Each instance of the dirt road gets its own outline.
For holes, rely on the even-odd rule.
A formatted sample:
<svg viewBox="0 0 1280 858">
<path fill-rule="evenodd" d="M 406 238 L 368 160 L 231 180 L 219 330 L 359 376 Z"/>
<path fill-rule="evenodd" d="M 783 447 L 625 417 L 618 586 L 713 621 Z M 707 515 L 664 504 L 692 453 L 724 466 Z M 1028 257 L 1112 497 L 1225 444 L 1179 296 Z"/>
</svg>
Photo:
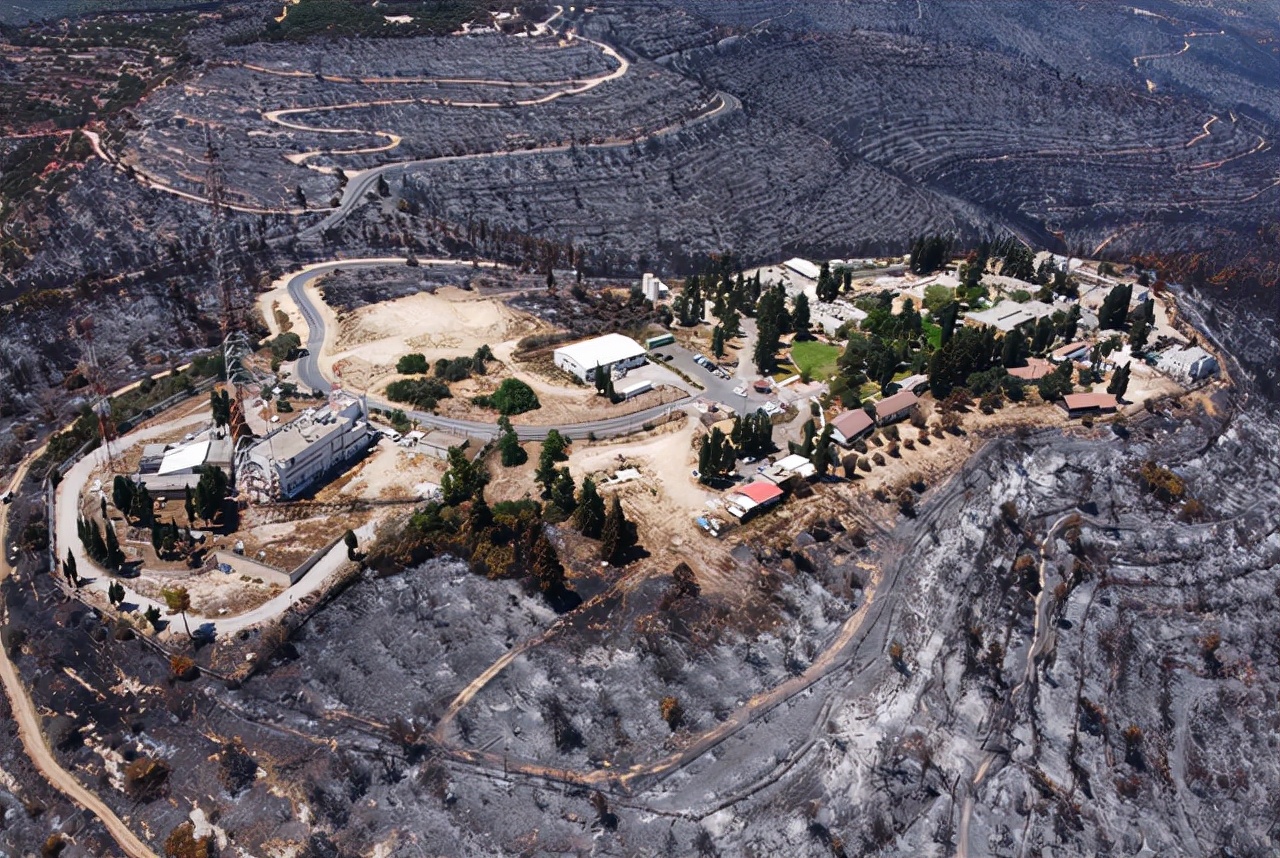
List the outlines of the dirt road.
<svg viewBox="0 0 1280 858">
<path fill-rule="evenodd" d="M 6 650 L 0 646 L 0 677 L 10 704 L 19 737 L 28 756 L 34 765 L 56 789 L 72 802 L 97 816 L 122 851 L 130 858 L 158 858 L 157 854 L 147 847 L 104 802 L 78 782 L 54 757 L 40 729 L 40 717 Z M 9 486 L 15 491 L 25 478 L 29 465 L 42 451 L 37 451 L 20 466 Z M 0 514 L 0 545 L 7 545 L 8 514 Z M 0 561 L 0 582 L 14 571 L 8 562 L 6 554 Z"/>
</svg>

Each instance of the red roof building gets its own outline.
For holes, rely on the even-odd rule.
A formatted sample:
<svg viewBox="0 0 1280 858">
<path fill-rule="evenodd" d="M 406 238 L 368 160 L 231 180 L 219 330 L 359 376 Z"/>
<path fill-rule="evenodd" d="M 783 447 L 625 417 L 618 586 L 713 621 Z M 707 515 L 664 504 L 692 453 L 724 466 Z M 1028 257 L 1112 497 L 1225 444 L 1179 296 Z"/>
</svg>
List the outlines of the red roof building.
<svg viewBox="0 0 1280 858">
<path fill-rule="evenodd" d="M 1027 381 L 1036 381 L 1053 372 L 1055 368 L 1053 364 L 1041 358 L 1032 357 L 1027 359 L 1027 365 L 1023 367 L 1014 367 L 1007 370 L 1008 375 Z"/>
<path fill-rule="evenodd" d="M 1105 393 L 1082 393 L 1078 394 L 1068 394 L 1063 397 L 1063 406 L 1070 417 L 1075 417 L 1090 413 L 1110 413 L 1117 410 L 1118 402 L 1114 395 Z"/>
</svg>

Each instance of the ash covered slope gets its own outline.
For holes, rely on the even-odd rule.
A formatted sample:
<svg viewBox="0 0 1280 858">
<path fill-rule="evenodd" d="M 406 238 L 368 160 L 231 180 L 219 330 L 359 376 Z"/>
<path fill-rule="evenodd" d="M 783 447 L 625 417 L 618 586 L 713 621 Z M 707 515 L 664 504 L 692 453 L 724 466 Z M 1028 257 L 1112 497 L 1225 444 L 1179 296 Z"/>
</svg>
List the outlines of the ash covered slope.
<svg viewBox="0 0 1280 858">
<path fill-rule="evenodd" d="M 603 3 L 575 22 L 588 35 L 614 43 L 742 100 L 741 114 L 630 150 L 548 157 L 515 172 L 491 163 L 423 167 L 432 210 L 455 216 L 461 212 L 525 229 L 565 236 L 633 258 L 650 255 L 679 262 L 681 252 L 734 249 L 749 257 L 804 251 L 820 255 L 888 250 L 913 233 L 932 230 L 968 235 L 1010 229 L 1042 244 L 1126 252 L 1173 249 L 1218 242 L 1214 228 L 1251 236 L 1275 204 L 1280 156 L 1273 144 L 1280 121 L 1280 99 L 1270 82 L 1280 78 L 1275 42 L 1280 20 L 1275 5 L 1153 3 L 1139 11 L 1113 4 L 1012 3 L 839 3 L 822 0 L 787 5 L 669 0 L 655 4 Z M 542 188 L 548 176 L 574 179 L 526 205 L 511 206 L 509 195 L 523 180 Z"/>
</svg>

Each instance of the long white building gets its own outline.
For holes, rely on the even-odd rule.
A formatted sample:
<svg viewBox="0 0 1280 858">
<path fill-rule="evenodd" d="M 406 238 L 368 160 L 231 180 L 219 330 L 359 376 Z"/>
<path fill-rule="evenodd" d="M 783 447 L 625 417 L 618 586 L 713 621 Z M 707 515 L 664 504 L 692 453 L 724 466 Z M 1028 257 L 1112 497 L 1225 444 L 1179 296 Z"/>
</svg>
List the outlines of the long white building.
<svg viewBox="0 0 1280 858">
<path fill-rule="evenodd" d="M 642 365 L 646 362 L 646 349 L 634 340 L 617 333 L 612 333 L 558 348 L 553 351 L 554 365 L 585 382 L 594 380 L 596 367 L 612 371 L 616 368 L 626 369 Z"/>
</svg>

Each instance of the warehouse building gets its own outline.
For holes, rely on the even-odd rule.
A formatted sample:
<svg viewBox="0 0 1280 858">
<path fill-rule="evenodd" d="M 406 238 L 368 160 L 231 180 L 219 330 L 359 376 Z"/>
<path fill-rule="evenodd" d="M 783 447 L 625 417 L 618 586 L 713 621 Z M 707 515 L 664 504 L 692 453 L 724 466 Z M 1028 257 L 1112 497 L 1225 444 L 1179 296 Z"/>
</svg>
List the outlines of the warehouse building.
<svg viewBox="0 0 1280 858">
<path fill-rule="evenodd" d="M 585 382 L 594 381 L 596 367 L 610 370 L 631 368 L 643 365 L 646 361 L 646 349 L 635 341 L 620 334 L 612 333 L 555 349 L 553 353 L 554 362 L 557 367 Z"/>
</svg>

